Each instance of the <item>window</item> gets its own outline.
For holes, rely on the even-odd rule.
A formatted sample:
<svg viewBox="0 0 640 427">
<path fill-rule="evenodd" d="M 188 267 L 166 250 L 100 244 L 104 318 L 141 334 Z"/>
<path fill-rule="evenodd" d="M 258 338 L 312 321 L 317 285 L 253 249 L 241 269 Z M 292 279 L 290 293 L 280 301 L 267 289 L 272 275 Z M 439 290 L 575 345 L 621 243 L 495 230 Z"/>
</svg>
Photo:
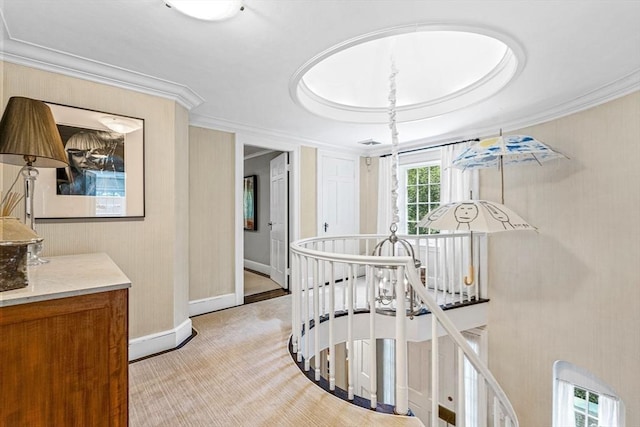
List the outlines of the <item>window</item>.
<svg viewBox="0 0 640 427">
<path fill-rule="evenodd" d="M 432 210 L 438 207 L 440 203 L 440 165 L 436 163 L 429 163 L 431 164 L 415 165 L 404 168 L 405 190 L 404 201 L 406 224 L 406 231 L 408 235 L 427 234 L 431 231 L 427 228 L 417 227 L 417 223 Z"/>
<path fill-rule="evenodd" d="M 574 389 L 574 394 L 573 403 L 576 427 L 598 427 L 600 424 L 598 418 L 599 409 L 598 409 L 599 395 L 593 392 L 576 386 Z"/>
<path fill-rule="evenodd" d="M 556 361 L 553 368 L 555 380 L 554 385 L 554 418 L 553 427 L 619 427 L 624 426 L 625 411 L 624 404 L 610 387 L 605 383 L 586 370 L 565 361 Z"/>
</svg>

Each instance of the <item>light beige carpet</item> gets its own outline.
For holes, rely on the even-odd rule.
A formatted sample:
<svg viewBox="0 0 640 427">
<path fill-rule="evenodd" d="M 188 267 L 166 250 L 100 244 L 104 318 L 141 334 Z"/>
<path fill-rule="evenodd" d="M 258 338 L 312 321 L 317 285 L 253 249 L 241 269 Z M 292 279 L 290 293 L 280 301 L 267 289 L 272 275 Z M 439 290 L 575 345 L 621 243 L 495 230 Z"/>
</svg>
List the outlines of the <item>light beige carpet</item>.
<svg viewBox="0 0 640 427">
<path fill-rule="evenodd" d="M 280 285 L 275 282 L 268 277 L 263 276 L 259 274 L 254 273 L 250 271 L 244 270 L 244 296 L 252 295 L 277 289 L 282 289 Z"/>
<path fill-rule="evenodd" d="M 285 296 L 192 318 L 198 335 L 180 349 L 130 364 L 130 426 L 292 426 L 423 426 L 417 418 L 381 414 L 347 403 L 322 390 L 305 377 L 294 364 L 286 347 L 290 329 L 290 315 L 291 296 Z"/>
</svg>

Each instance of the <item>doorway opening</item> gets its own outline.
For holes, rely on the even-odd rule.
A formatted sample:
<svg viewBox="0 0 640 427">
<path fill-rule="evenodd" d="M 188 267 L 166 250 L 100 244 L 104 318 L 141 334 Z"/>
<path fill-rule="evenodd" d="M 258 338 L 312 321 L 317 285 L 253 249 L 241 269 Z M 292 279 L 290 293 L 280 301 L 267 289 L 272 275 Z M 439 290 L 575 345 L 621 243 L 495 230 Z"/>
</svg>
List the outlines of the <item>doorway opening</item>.
<svg viewBox="0 0 640 427">
<path fill-rule="evenodd" d="M 289 182 L 290 158 L 289 152 L 276 149 L 249 145 L 243 145 L 243 249 L 243 295 L 245 304 L 288 294 L 289 290 L 288 275 L 289 270 L 290 214 Z"/>
</svg>

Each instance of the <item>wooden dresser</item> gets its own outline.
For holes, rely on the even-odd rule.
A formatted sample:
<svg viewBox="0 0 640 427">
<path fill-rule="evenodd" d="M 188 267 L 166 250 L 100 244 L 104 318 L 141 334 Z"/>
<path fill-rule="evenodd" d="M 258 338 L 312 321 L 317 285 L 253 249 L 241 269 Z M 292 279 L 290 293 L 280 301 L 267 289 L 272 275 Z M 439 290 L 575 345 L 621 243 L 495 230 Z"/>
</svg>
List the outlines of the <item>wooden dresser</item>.
<svg viewBox="0 0 640 427">
<path fill-rule="evenodd" d="M 29 267 L 29 287 L 0 293 L 0 426 L 128 426 L 128 291 L 130 281 L 106 254 L 85 254 L 48 258 L 50 263 Z"/>
</svg>

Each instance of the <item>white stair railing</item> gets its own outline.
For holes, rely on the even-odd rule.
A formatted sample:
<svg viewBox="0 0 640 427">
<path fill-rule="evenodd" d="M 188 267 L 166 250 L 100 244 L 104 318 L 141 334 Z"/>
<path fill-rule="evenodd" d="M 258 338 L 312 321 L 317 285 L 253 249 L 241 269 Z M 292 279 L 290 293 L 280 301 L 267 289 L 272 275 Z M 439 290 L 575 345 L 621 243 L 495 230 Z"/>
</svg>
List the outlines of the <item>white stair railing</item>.
<svg viewBox="0 0 640 427">
<path fill-rule="evenodd" d="M 395 388 L 395 412 L 400 415 L 409 413 L 407 362 L 407 316 L 396 313 L 406 313 L 411 302 L 404 297 L 412 288 L 421 307 L 431 313 L 431 334 L 432 354 L 438 354 L 438 336 L 448 335 L 457 347 L 458 367 L 467 359 L 481 380 L 477 392 L 477 427 L 518 427 L 517 417 L 506 395 L 485 364 L 471 347 L 441 307 L 482 300 L 483 278 L 476 273 L 474 286 L 462 285 L 469 261 L 473 263 L 475 272 L 485 271 L 477 266 L 484 256 L 482 236 L 473 235 L 477 240 L 471 243 L 469 234 L 457 233 L 409 237 L 424 268 L 416 269 L 412 258 L 406 255 L 390 256 L 367 256 L 385 236 L 369 235 L 341 236 L 306 239 L 292 243 L 292 347 L 298 361 L 310 372 L 312 357 L 315 361 L 313 376 L 318 382 L 322 374 L 319 361 L 323 350 L 328 350 L 328 382 L 330 391 L 336 391 L 336 345 L 346 343 L 348 359 L 356 340 L 375 340 L 381 338 L 394 338 L 396 343 Z M 347 369 L 346 390 L 349 401 L 357 395 L 369 400 L 372 410 L 379 406 L 376 367 L 378 362 L 375 345 L 370 345 L 369 363 L 371 367 L 367 395 L 362 396 L 359 390 L 354 390 L 354 369 Z M 465 387 L 463 367 L 459 369 L 457 381 L 458 395 L 455 409 L 457 426 L 465 426 Z M 384 300 L 381 296 L 382 270 L 395 274 L 395 294 L 403 297 Z M 431 396 L 440 396 L 438 358 L 434 357 L 431 363 Z M 431 399 L 431 426 L 438 426 L 439 398 Z M 469 259 L 469 244 L 475 244 L 474 259 Z M 389 310 L 393 309 L 395 319 L 391 328 Z"/>
</svg>

